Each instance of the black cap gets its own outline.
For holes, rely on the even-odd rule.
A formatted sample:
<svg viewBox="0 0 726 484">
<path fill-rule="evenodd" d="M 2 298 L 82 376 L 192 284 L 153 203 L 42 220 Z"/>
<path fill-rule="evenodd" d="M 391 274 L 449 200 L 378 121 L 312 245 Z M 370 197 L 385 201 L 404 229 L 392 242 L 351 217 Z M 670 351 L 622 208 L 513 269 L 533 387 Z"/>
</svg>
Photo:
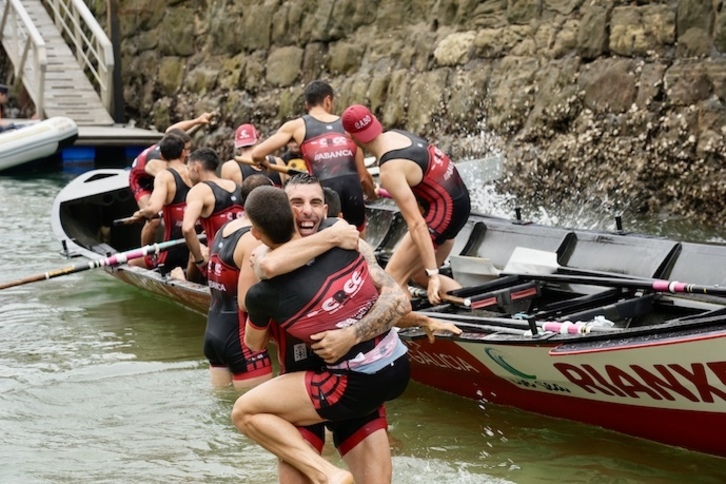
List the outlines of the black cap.
<svg viewBox="0 0 726 484">
<path fill-rule="evenodd" d="M 9 90 L 7 85 L 1 84 L 0 85 L 0 93 L 4 94 L 8 94 L 8 90 Z"/>
</svg>

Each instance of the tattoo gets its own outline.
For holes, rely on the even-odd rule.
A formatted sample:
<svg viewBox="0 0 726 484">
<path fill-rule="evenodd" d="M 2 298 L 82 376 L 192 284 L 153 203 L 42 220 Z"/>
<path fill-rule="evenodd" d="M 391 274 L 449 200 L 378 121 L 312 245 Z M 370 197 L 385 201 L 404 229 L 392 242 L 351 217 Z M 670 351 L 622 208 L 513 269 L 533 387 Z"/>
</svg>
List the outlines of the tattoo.
<svg viewBox="0 0 726 484">
<path fill-rule="evenodd" d="M 386 332 L 392 328 L 399 319 L 411 311 L 410 299 L 399 285 L 377 263 L 371 247 L 362 240 L 359 245 L 360 251 L 364 256 L 369 266 L 369 271 L 374 283 L 379 290 L 379 297 L 366 315 L 353 325 L 356 333 L 356 337 L 359 342 L 366 341 Z"/>
</svg>

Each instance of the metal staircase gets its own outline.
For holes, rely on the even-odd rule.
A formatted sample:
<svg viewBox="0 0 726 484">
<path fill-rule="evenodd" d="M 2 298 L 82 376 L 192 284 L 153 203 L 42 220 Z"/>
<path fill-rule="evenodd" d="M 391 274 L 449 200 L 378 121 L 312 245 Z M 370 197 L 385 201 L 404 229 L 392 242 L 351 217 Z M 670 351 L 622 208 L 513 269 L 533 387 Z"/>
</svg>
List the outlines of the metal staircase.
<svg viewBox="0 0 726 484">
<path fill-rule="evenodd" d="M 114 124 L 112 116 L 112 91 L 113 53 L 112 44 L 82 0 L 0 0 L 0 41 L 5 52 L 13 64 L 14 72 L 8 82 L 22 83 L 35 105 L 38 115 L 43 119 L 55 116 L 65 116 L 71 118 L 80 126 L 110 126 Z"/>
</svg>

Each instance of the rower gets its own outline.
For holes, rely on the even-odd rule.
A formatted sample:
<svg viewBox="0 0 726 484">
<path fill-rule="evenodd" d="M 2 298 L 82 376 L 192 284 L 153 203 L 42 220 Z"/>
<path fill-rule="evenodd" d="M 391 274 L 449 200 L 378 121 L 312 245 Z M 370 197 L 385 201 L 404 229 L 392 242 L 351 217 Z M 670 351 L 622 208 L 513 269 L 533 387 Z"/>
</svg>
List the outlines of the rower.
<svg viewBox="0 0 726 484">
<path fill-rule="evenodd" d="M 241 186 L 244 180 L 248 177 L 255 174 L 262 174 L 267 176 L 273 183 L 276 187 L 282 187 L 287 179 L 287 175 L 278 172 L 267 168 L 263 168 L 259 166 L 240 163 L 233 159 L 223 163 L 220 173 L 221 177 L 227 179 L 231 180 Z M 250 158 L 251 153 L 260 140 L 259 133 L 253 124 L 246 123 L 239 126 L 236 131 L 234 141 L 235 151 L 239 150 L 238 155 L 244 158 Z M 267 164 L 273 164 L 284 167 L 285 163 L 282 159 L 268 154 L 266 161 Z"/>
<path fill-rule="evenodd" d="M 344 128 L 361 147 L 375 156 L 378 161 L 380 182 L 397 204 L 409 230 L 397 246 L 385 268 L 405 290 L 410 279 L 427 289 L 429 301 L 433 304 L 440 304 L 442 294 L 461 287 L 455 280 L 439 274 L 439 268 L 453 248 L 454 239 L 467 222 L 471 209 L 471 205 L 468 191 L 454 164 L 446 154 L 417 135 L 402 130 L 392 130 L 384 132 L 380 122 L 364 105 L 354 105 L 347 108 L 342 117 Z"/>
</svg>

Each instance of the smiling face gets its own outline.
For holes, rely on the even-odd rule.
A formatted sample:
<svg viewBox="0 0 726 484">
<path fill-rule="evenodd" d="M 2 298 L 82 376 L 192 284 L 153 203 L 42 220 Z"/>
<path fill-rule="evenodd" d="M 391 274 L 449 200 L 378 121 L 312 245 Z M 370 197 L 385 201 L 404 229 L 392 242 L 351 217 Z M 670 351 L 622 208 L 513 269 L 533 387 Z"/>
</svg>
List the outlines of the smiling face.
<svg viewBox="0 0 726 484">
<path fill-rule="evenodd" d="M 304 237 L 316 233 L 320 224 L 327 216 L 327 206 L 324 202 L 324 196 L 322 188 L 318 183 L 312 184 L 289 184 L 284 188 L 287 194 L 295 215 L 296 224 L 299 234 Z"/>
</svg>

